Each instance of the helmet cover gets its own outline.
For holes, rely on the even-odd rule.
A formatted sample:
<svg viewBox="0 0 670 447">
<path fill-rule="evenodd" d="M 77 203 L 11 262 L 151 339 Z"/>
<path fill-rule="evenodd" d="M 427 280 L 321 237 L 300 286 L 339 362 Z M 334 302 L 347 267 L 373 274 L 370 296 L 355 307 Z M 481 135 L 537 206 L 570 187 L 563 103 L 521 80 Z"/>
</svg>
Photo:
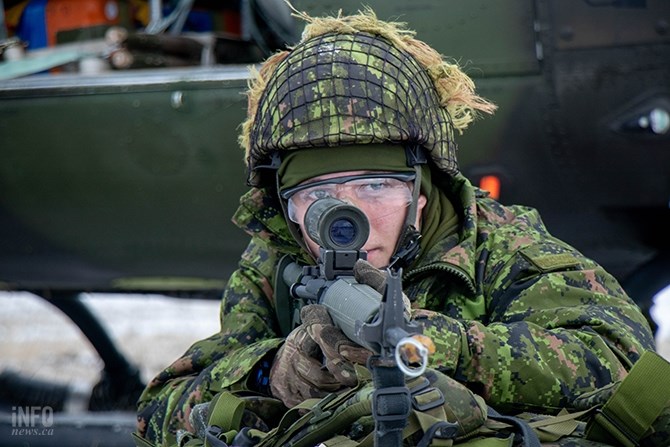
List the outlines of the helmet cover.
<svg viewBox="0 0 670 447">
<path fill-rule="evenodd" d="M 385 143 L 423 147 L 438 168 L 451 175 L 458 171 L 454 130 L 462 131 L 472 119 L 477 109 L 490 112 L 496 107 L 474 94 L 472 81 L 457 66 L 445 63 L 439 54 L 422 42 L 410 37 L 412 32 L 400 30 L 397 24 L 378 21 L 370 10 L 355 16 L 319 19 L 305 18 L 313 22 L 306 29 L 303 39 L 293 50 L 275 55 L 266 62 L 249 93 L 249 116 L 240 139 L 246 150 L 250 184 L 257 187 L 261 181 L 257 169 L 271 164 L 273 155 L 284 151 L 314 147 L 333 147 Z"/>
</svg>

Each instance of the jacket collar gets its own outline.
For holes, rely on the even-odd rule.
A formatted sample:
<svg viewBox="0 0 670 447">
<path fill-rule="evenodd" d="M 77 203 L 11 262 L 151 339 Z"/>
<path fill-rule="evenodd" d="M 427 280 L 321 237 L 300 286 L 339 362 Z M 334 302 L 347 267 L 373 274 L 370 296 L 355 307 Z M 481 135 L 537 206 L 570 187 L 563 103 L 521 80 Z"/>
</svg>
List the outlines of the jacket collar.
<svg viewBox="0 0 670 447">
<path fill-rule="evenodd" d="M 409 278 L 433 270 L 447 271 L 457 278 L 474 294 L 476 290 L 475 283 L 475 265 L 477 241 L 477 212 L 476 195 L 478 190 L 462 175 L 458 174 L 450 179 L 450 197 L 458 198 L 458 202 L 453 205 L 460 208 L 459 213 L 460 222 L 458 233 L 448 237 L 432 247 L 423 259 L 420 265 L 413 266 L 404 277 Z"/>
</svg>

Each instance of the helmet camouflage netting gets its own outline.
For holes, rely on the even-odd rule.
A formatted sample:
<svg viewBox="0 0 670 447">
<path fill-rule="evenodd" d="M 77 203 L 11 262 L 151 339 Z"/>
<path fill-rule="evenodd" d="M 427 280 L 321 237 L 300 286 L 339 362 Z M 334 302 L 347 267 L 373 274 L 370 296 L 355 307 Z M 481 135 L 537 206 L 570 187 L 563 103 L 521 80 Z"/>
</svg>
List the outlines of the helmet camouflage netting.
<svg viewBox="0 0 670 447">
<path fill-rule="evenodd" d="M 437 52 L 424 43 L 413 38 L 413 32 L 401 28 L 399 24 L 379 21 L 371 10 L 352 16 L 313 18 L 300 14 L 308 23 L 302 40 L 293 50 L 275 54 L 264 63 L 249 89 L 249 111 L 240 140 L 245 149 L 250 185 L 257 186 L 260 181 L 257 168 L 269 164 L 274 152 L 313 147 L 334 147 L 353 144 L 388 143 L 419 145 L 427 150 L 433 162 L 442 170 L 451 174 L 458 172 L 453 135 L 455 130 L 462 131 L 472 121 L 477 110 L 492 112 L 495 106 L 474 94 L 474 83 L 456 65 L 445 62 Z"/>
</svg>

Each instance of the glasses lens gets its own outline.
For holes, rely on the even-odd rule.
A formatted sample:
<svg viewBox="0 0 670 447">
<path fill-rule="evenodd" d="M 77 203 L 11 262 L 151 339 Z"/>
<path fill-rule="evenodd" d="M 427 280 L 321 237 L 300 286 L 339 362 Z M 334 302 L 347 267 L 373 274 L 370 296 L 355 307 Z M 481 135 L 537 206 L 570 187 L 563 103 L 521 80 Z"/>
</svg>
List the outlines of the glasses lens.
<svg viewBox="0 0 670 447">
<path fill-rule="evenodd" d="M 357 176 L 344 182 L 342 178 L 336 178 L 330 181 L 318 181 L 312 185 L 308 184 L 297 187 L 288 198 L 288 210 L 289 218 L 296 223 L 300 223 L 306 209 L 318 199 L 332 197 L 344 200 L 352 200 L 360 207 L 374 210 L 376 215 L 380 217 L 378 211 L 388 210 L 394 212 L 399 208 L 405 208 L 411 201 L 411 178 L 406 174 L 391 175 L 387 176 L 373 175 L 367 177 Z"/>
</svg>

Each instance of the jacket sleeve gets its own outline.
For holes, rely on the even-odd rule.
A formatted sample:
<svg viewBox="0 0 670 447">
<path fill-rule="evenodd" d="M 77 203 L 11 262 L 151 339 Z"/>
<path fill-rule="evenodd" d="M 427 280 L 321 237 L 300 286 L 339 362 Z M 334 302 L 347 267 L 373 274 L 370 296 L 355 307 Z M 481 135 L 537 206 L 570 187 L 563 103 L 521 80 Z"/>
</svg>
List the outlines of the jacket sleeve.
<svg viewBox="0 0 670 447">
<path fill-rule="evenodd" d="M 419 310 L 413 316 L 425 329 L 425 334 L 431 336 L 438 347 L 432 366 L 442 370 L 484 397 L 488 403 L 504 411 L 526 411 L 568 408 L 577 396 L 623 378 L 644 350 L 654 349 L 653 338 L 648 324 L 635 304 L 626 294 L 616 280 L 601 267 L 572 248 L 556 240 L 550 239 L 544 242 L 531 244 L 509 256 L 495 257 L 495 247 L 487 254 L 489 259 L 480 290 L 487 308 L 482 318 L 466 320 L 451 317 L 437 311 Z"/>
<path fill-rule="evenodd" d="M 188 420 L 191 409 L 195 404 L 210 401 L 215 394 L 225 388 L 245 386 L 245 380 L 255 365 L 266 355 L 270 355 L 281 342 L 277 335 L 277 325 L 272 301 L 273 293 L 271 284 L 276 256 L 264 240 L 254 237 L 242 256 L 239 267 L 232 275 L 223 294 L 220 316 L 221 330 L 208 338 L 197 342 L 188 349 L 185 354 L 156 376 L 148 385 L 138 402 L 138 434 L 158 444 L 174 444 L 176 431 L 182 428 L 191 429 Z"/>
</svg>

